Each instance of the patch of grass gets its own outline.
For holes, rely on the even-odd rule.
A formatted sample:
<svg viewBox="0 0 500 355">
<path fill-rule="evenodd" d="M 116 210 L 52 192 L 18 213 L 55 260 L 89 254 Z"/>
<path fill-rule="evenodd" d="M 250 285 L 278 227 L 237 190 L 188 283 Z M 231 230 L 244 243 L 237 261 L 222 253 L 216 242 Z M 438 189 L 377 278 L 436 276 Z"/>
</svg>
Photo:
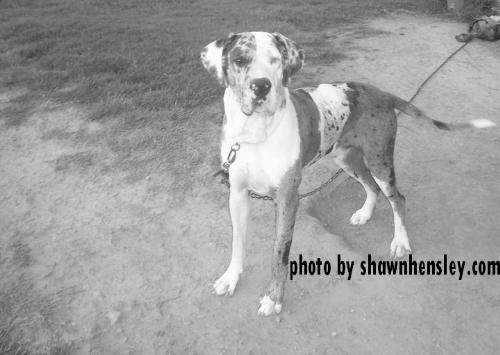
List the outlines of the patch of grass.
<svg viewBox="0 0 500 355">
<path fill-rule="evenodd" d="M 199 63 L 199 52 L 205 44 L 232 31 L 253 30 L 283 31 L 291 36 L 305 32 L 318 32 L 377 13 L 384 9 L 401 7 L 414 9 L 425 7 L 410 1 L 397 1 L 341 0 L 334 2 L 327 0 L 316 0 L 310 4 L 295 0 L 280 1 L 262 0 L 251 3 L 233 0 L 217 1 L 213 0 L 184 2 L 151 0 L 99 1 L 56 0 L 0 1 L 0 61 L 10 63 L 0 69 L 3 85 L 24 86 L 60 101 L 101 106 L 107 104 L 111 98 L 122 97 L 129 111 L 128 99 L 133 99 L 138 108 L 158 111 L 174 107 L 191 108 L 211 102 L 221 95 L 222 90 L 204 71 Z M 336 58 L 333 52 L 321 52 L 321 45 L 317 45 L 310 59 L 325 61 Z M 74 88 L 60 94 L 65 85 Z M 423 3 L 434 3 L 438 0 L 428 0 Z"/>
<path fill-rule="evenodd" d="M 35 60 L 39 59 L 49 52 L 52 47 L 54 46 L 54 42 L 50 40 L 44 41 L 39 41 L 31 45 L 26 46 L 18 51 L 17 54 L 20 59 L 22 63 L 26 63 L 28 61 Z"/>
<path fill-rule="evenodd" d="M 19 128 L 22 124 L 26 122 L 28 116 L 30 111 L 30 107 L 14 107 L 10 106 L 5 109 L 0 111 L 0 113 L 5 117 L 5 128 Z"/>
<path fill-rule="evenodd" d="M 0 110 L 0 119 L 3 119 L 5 124 L 5 128 L 17 128 L 24 124 L 29 116 L 30 116 L 34 108 L 32 97 L 28 94 L 24 94 L 10 101 L 10 104 Z"/>
<path fill-rule="evenodd" d="M 24 239 L 27 235 L 19 233 L 7 239 L 3 238 L 3 243 L 0 247 L 2 273 L 9 276 L 0 278 L 0 354 L 10 355 L 19 354 L 27 355 L 36 354 L 70 354 L 72 350 L 72 345 L 64 342 L 63 337 L 65 330 L 56 315 L 56 309 L 59 309 L 68 302 L 74 292 L 72 289 L 56 293 L 43 294 L 35 288 L 28 271 L 33 262 L 30 247 L 26 244 Z"/>
<path fill-rule="evenodd" d="M 114 98 L 109 98 L 106 102 L 102 102 L 98 104 L 93 106 L 92 109 L 88 115 L 88 119 L 94 121 L 98 121 L 106 119 L 108 117 L 115 117 L 127 112 L 133 112 L 136 107 L 132 101 L 132 99 L 127 99 L 120 96 Z"/>
</svg>

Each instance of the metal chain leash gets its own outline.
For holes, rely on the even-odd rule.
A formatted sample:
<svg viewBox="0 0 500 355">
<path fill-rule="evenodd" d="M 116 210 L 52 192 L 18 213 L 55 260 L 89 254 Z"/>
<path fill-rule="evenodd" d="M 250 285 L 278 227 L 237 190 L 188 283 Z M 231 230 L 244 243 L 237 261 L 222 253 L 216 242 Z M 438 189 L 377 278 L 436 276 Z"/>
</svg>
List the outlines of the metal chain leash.
<svg viewBox="0 0 500 355">
<path fill-rule="evenodd" d="M 318 192 L 338 178 L 343 171 L 343 169 L 340 169 L 335 172 L 335 173 L 331 178 L 322 184 L 318 187 L 308 192 L 303 194 L 299 194 L 299 199 L 303 199 L 304 198 L 312 195 Z"/>
<path fill-rule="evenodd" d="M 273 199 L 273 197 L 266 195 L 261 195 L 256 193 L 252 191 L 249 191 L 249 195 L 251 198 L 264 200 L 265 201 L 272 201 Z"/>
</svg>

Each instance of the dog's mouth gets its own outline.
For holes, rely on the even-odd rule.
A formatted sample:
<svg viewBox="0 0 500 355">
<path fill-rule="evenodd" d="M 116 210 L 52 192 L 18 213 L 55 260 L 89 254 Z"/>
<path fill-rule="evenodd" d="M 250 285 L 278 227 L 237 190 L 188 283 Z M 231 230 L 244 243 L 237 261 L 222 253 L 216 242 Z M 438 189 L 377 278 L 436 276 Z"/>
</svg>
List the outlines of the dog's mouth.
<svg viewBox="0 0 500 355">
<path fill-rule="evenodd" d="M 263 105 L 266 100 L 266 97 L 258 99 L 252 98 L 249 100 L 242 100 L 241 109 L 243 113 L 247 116 L 251 116 L 254 112 L 259 112 L 260 109 Z"/>
</svg>

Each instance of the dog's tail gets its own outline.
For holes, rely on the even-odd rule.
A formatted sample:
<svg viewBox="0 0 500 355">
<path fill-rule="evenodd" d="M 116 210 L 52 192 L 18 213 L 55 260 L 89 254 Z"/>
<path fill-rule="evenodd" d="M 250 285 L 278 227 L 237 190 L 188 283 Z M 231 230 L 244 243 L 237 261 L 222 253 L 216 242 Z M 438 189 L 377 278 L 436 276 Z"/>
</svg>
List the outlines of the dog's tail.
<svg viewBox="0 0 500 355">
<path fill-rule="evenodd" d="M 422 118 L 429 121 L 436 127 L 443 130 L 457 130 L 475 128 L 487 128 L 492 127 L 496 125 L 495 123 L 487 119 L 477 119 L 471 120 L 465 123 L 447 123 L 437 120 L 435 120 L 426 115 L 425 113 L 412 104 L 396 96 L 391 95 L 394 107 L 399 110 L 415 118 Z"/>
</svg>

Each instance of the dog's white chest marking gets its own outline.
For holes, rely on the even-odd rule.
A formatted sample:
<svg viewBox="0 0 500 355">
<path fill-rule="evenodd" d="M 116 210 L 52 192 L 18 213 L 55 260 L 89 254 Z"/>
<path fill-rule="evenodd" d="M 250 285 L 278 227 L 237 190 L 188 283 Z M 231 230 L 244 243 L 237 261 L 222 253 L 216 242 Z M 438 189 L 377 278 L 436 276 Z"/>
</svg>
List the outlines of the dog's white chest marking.
<svg viewBox="0 0 500 355">
<path fill-rule="evenodd" d="M 287 96 L 287 103 L 283 108 L 276 112 L 272 119 L 261 117 L 248 117 L 243 114 L 237 103 L 232 100 L 231 93 L 226 93 L 225 98 L 226 123 L 224 129 L 221 147 L 221 159 L 225 161 L 232 145 L 237 142 L 241 145 L 234 162 L 230 167 L 231 181 L 259 193 L 269 193 L 270 189 L 277 188 L 282 178 L 298 159 L 300 154 L 300 140 L 298 124 L 296 114 L 291 100 Z"/>
<path fill-rule="evenodd" d="M 345 84 L 338 85 L 322 84 L 316 88 L 307 90 L 316 104 L 320 115 L 319 129 L 321 136 L 321 140 L 319 154 L 308 164 L 310 165 L 329 152 L 341 135 L 343 128 L 350 114 L 350 104 L 349 99 L 345 92 L 351 89 Z"/>
</svg>

